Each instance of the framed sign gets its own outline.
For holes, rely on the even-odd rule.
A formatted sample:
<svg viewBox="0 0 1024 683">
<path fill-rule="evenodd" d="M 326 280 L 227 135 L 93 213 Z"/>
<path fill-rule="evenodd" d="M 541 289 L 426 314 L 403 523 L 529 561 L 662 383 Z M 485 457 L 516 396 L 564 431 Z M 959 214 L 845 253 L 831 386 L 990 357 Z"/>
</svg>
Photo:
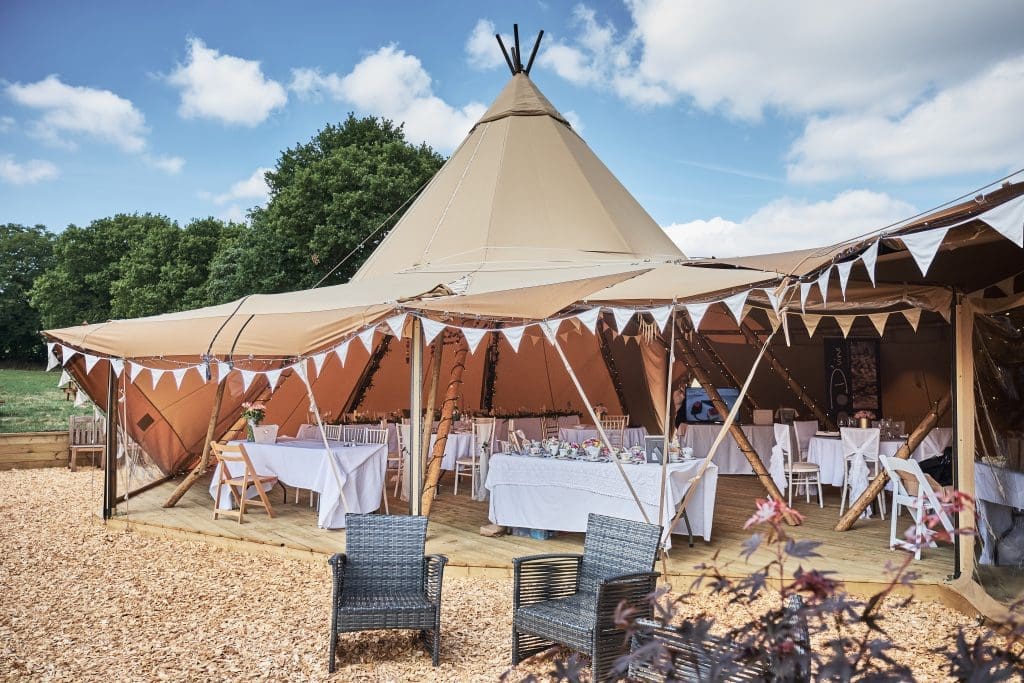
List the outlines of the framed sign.
<svg viewBox="0 0 1024 683">
<path fill-rule="evenodd" d="M 645 436 L 645 458 L 647 463 L 661 464 L 663 456 L 662 450 L 664 446 L 664 436 Z"/>
<path fill-rule="evenodd" d="M 851 417 L 860 410 L 869 410 L 879 417 L 882 413 L 880 365 L 880 341 L 876 338 L 854 338 L 829 337 L 824 340 L 827 413 L 833 421 Z"/>
</svg>

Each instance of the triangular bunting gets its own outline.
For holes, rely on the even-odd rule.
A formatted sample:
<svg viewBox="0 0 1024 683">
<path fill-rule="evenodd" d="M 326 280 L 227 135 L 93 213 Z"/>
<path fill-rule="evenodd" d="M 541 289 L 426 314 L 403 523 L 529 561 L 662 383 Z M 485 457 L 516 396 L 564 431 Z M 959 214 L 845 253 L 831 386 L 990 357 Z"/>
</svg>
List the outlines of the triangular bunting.
<svg viewBox="0 0 1024 683">
<path fill-rule="evenodd" d="M 593 335 L 596 331 L 597 322 L 600 312 L 600 308 L 594 308 L 587 311 L 577 314 L 576 317 Z"/>
<path fill-rule="evenodd" d="M 880 313 L 871 314 L 867 316 L 876 329 L 880 337 L 884 336 L 884 332 L 889 313 L 884 312 Z"/>
<path fill-rule="evenodd" d="M 938 312 L 943 318 L 948 325 L 951 321 L 951 312 L 949 308 L 942 307 L 944 308 L 939 308 Z"/>
<path fill-rule="evenodd" d="M 848 261 L 836 264 L 836 268 L 839 275 L 839 280 L 841 289 L 841 293 L 844 300 L 846 299 L 846 289 L 850 274 L 854 261 Z"/>
<path fill-rule="evenodd" d="M 403 335 L 403 331 L 408 314 L 403 312 L 402 313 L 387 319 L 386 323 L 393 333 L 396 338 L 401 339 Z"/>
<path fill-rule="evenodd" d="M 46 344 L 47 350 L 47 365 L 46 370 L 49 371 L 56 367 L 59 363 L 54 353 L 55 342 L 49 342 Z"/>
<path fill-rule="evenodd" d="M 1008 239 L 1014 242 L 1019 247 L 1024 247 L 1024 195 L 1005 203 L 981 214 L 979 218 Z"/>
<path fill-rule="evenodd" d="M 856 316 L 836 316 L 835 319 L 841 330 L 845 339 L 848 335 L 856 319 Z"/>
<path fill-rule="evenodd" d="M 66 366 L 69 361 L 78 353 L 75 349 L 63 345 L 61 346 L 62 352 L 62 364 Z"/>
<path fill-rule="evenodd" d="M 480 342 L 490 330 L 483 328 L 460 328 L 466 340 L 470 354 L 474 354 Z"/>
<path fill-rule="evenodd" d="M 805 313 L 806 307 L 806 302 L 811 288 L 813 283 L 809 283 L 801 282 L 799 286 L 800 286 L 800 295 L 801 311 Z"/>
<path fill-rule="evenodd" d="M 243 386 L 243 393 L 248 391 L 253 382 L 256 376 L 257 372 L 250 370 L 240 370 L 242 376 Z"/>
<path fill-rule="evenodd" d="M 820 274 L 817 280 L 817 284 L 821 295 L 823 308 L 827 307 L 827 295 L 829 279 L 832 268 L 830 265 L 824 272 Z"/>
<path fill-rule="evenodd" d="M 125 362 L 124 359 L 116 358 L 110 358 L 109 361 L 114 372 L 116 377 L 120 377 L 123 371 Z"/>
<path fill-rule="evenodd" d="M 79 407 L 84 406 L 87 402 L 87 396 L 85 391 L 77 391 L 75 397 L 73 404 L 75 407 Z"/>
<path fill-rule="evenodd" d="M 445 324 L 440 322 L 435 321 L 428 318 L 421 318 L 425 343 L 429 345 L 445 328 Z"/>
<path fill-rule="evenodd" d="M 569 334 L 570 333 L 567 332 L 557 335 L 559 340 L 561 340 L 563 344 L 567 344 L 568 342 L 568 338 Z"/>
<path fill-rule="evenodd" d="M 813 337 L 814 333 L 822 318 L 820 315 L 805 314 L 801 316 L 801 318 L 807 330 L 809 337 Z"/>
<path fill-rule="evenodd" d="M 724 299 L 722 302 L 729 310 L 738 324 L 742 323 L 744 316 L 744 305 L 750 291 L 744 291 Z"/>
<path fill-rule="evenodd" d="M 1016 276 L 1011 276 L 995 284 L 995 286 L 1007 296 L 1012 296 L 1015 291 L 1015 286 Z"/>
<path fill-rule="evenodd" d="M 314 376 L 318 377 L 326 360 L 327 352 L 323 352 L 313 355 L 311 358 L 314 368 Z"/>
<path fill-rule="evenodd" d="M 129 372 L 129 378 L 131 383 L 135 383 L 136 380 L 139 375 L 145 368 L 138 364 L 134 363 L 130 363 Z"/>
<path fill-rule="evenodd" d="M 203 383 L 206 384 L 211 377 L 211 371 L 209 363 L 204 363 L 199 365 L 193 366 Z"/>
<path fill-rule="evenodd" d="M 72 379 L 70 375 L 66 370 L 62 370 L 61 375 L 57 384 L 58 387 L 62 387 L 69 383 Z"/>
<path fill-rule="evenodd" d="M 917 332 L 921 315 L 921 310 L 917 308 L 912 308 L 901 311 L 903 315 L 914 331 L 915 333 Z"/>
<path fill-rule="evenodd" d="M 304 382 L 308 384 L 308 380 L 307 367 L 305 362 L 300 361 L 290 366 L 291 368 Z M 344 345 L 347 349 L 347 340 Z"/>
<path fill-rule="evenodd" d="M 189 367 L 185 367 L 171 371 L 173 376 L 178 390 L 180 390 L 183 378 L 190 368 Z"/>
<path fill-rule="evenodd" d="M 548 320 L 540 322 L 540 326 L 545 336 L 552 345 L 556 345 L 556 336 L 562 320 L 558 319 L 559 320 Z"/>
<path fill-rule="evenodd" d="M 229 363 L 217 360 L 216 362 L 217 372 L 217 378 L 218 384 L 224 381 L 230 373 L 232 369 L 231 365 Z"/>
<path fill-rule="evenodd" d="M 763 291 L 769 302 L 774 312 L 778 313 L 779 307 L 779 298 L 775 293 L 774 289 L 770 288 L 763 288 L 762 292 Z"/>
<path fill-rule="evenodd" d="M 351 340 L 346 340 L 340 345 L 335 349 L 335 353 L 339 359 L 340 363 L 344 366 L 346 361 L 349 348 Z"/>
<path fill-rule="evenodd" d="M 655 323 L 658 329 L 663 332 L 670 316 L 672 313 L 672 306 L 664 306 L 658 308 L 652 309 L 648 311 Z"/>
<path fill-rule="evenodd" d="M 635 312 L 634 310 L 628 309 L 613 308 L 612 311 L 614 319 L 616 324 L 616 328 L 621 335 L 624 332 Z"/>
<path fill-rule="evenodd" d="M 507 327 L 500 330 L 505 337 L 514 352 L 518 352 L 519 347 L 525 331 L 525 326 L 518 326 L 516 327 Z"/>
<path fill-rule="evenodd" d="M 368 352 L 372 354 L 373 350 L 373 338 L 376 331 L 376 325 L 360 332 L 357 336 Z"/>
<path fill-rule="evenodd" d="M 84 354 L 85 365 L 86 375 L 90 374 L 93 369 L 100 359 L 100 357 L 94 356 L 90 354 Z"/>
<path fill-rule="evenodd" d="M 861 254 L 861 259 L 874 287 L 876 283 L 875 276 L 875 272 L 880 240 L 877 240 Z"/>
<path fill-rule="evenodd" d="M 270 370 L 265 373 L 269 386 L 272 392 L 276 387 L 283 371 L 282 367 L 277 369 Z"/>
<path fill-rule="evenodd" d="M 923 276 L 926 276 L 931 265 L 947 232 L 948 227 L 899 236 L 900 238 L 918 266 Z"/>
<path fill-rule="evenodd" d="M 165 370 L 160 369 L 156 369 L 150 368 L 153 389 L 156 390 L 160 380 L 164 374 Z"/>
<path fill-rule="evenodd" d="M 711 303 L 700 303 L 696 304 L 686 304 L 685 307 L 688 314 L 691 320 L 694 330 L 699 329 L 701 322 L 707 311 Z"/>
</svg>

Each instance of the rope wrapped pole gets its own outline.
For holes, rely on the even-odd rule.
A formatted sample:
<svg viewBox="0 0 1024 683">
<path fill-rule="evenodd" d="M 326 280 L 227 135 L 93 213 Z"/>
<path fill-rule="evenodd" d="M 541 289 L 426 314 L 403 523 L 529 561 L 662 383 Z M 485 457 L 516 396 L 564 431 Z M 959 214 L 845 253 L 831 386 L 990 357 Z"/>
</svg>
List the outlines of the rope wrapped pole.
<svg viewBox="0 0 1024 683">
<path fill-rule="evenodd" d="M 215 394 L 210 418 L 201 456 L 198 463 L 175 489 L 163 505 L 164 508 L 172 508 L 184 495 L 208 470 L 210 459 L 210 443 L 216 439 L 216 428 L 220 409 L 227 381 L 219 381 Z"/>
<path fill-rule="evenodd" d="M 951 394 L 947 393 L 941 400 L 937 402 L 915 429 L 905 443 L 901 445 L 894 457 L 906 460 L 936 425 L 941 416 L 951 407 Z M 863 493 L 847 510 L 834 527 L 836 531 L 844 531 L 849 530 L 871 502 L 881 493 L 888 479 L 886 472 L 882 471 L 873 479 L 868 487 Z"/>
<path fill-rule="evenodd" d="M 437 435 L 429 462 L 425 485 L 422 494 L 423 515 L 428 515 L 431 509 L 437 485 L 440 478 L 441 466 L 447 441 L 452 425 L 453 412 L 459 396 L 468 348 L 465 342 L 461 342 L 455 354 L 454 361 L 440 414 Z"/>
</svg>

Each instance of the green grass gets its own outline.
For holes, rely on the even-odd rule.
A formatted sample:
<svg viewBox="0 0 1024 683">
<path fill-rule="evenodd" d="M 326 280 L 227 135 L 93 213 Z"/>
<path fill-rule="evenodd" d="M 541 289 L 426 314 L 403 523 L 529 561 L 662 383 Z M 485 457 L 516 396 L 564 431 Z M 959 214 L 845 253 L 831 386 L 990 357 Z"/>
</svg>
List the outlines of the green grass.
<svg viewBox="0 0 1024 683">
<path fill-rule="evenodd" d="M 25 370 L 0 368 L 0 416 L 0 432 L 57 431 L 67 430 L 69 416 L 73 414 L 92 414 L 91 405 L 75 408 L 72 401 L 64 400 L 64 391 L 56 386 L 60 376 L 59 371 Z"/>
</svg>

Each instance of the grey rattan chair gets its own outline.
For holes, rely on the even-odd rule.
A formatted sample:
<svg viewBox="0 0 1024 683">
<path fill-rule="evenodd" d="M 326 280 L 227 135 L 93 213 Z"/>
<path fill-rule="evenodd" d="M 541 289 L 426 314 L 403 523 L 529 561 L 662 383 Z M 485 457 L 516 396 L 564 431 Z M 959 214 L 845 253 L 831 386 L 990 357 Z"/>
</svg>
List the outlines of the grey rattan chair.
<svg viewBox="0 0 1024 683">
<path fill-rule="evenodd" d="M 513 631 L 512 658 L 513 665 L 558 643 L 591 656 L 593 681 L 607 680 L 615 661 L 628 647 L 624 631 L 615 625 L 615 612 L 623 600 L 642 617 L 651 615 L 650 594 L 655 590 L 658 573 L 652 571 L 661 531 L 659 526 L 598 515 L 590 513 L 583 554 L 548 554 L 514 559 Z"/>
<path fill-rule="evenodd" d="M 383 629 L 418 629 L 436 667 L 439 660 L 440 632 L 440 603 L 444 568 L 448 559 L 443 555 L 424 555 L 427 517 L 346 514 L 346 553 L 334 555 L 329 561 L 333 569 L 333 589 L 329 671 L 334 672 L 338 633 Z"/>
</svg>

